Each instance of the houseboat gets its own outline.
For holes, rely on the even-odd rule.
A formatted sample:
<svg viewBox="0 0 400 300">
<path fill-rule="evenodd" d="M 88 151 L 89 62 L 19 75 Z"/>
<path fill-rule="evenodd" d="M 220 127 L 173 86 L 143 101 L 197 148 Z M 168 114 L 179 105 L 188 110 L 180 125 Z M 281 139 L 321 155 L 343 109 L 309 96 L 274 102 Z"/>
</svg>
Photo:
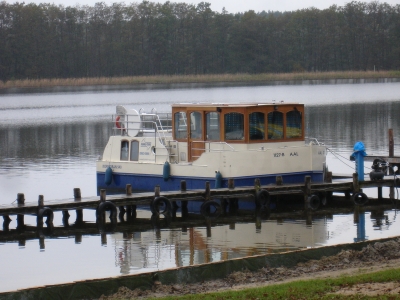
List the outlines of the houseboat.
<svg viewBox="0 0 400 300">
<path fill-rule="evenodd" d="M 312 182 L 323 182 L 326 159 L 326 147 L 315 139 L 310 140 L 305 138 L 305 109 L 303 103 L 243 103 L 239 104 L 221 103 L 189 103 L 173 104 L 171 113 L 158 113 L 154 110 L 148 112 L 117 106 L 116 113 L 112 118 L 113 130 L 102 155 L 97 162 L 96 170 L 98 190 L 105 189 L 109 192 L 123 192 L 127 184 L 131 184 L 134 191 L 154 191 L 155 186 L 160 186 L 161 191 L 180 190 L 181 181 L 185 179 L 187 189 L 204 189 L 206 181 L 210 183 L 211 188 L 222 188 L 228 186 L 228 179 L 233 179 L 235 186 L 253 186 L 256 178 L 264 185 L 276 182 L 276 177 L 281 176 L 284 183 L 304 183 L 304 176 L 311 176 Z"/>
</svg>

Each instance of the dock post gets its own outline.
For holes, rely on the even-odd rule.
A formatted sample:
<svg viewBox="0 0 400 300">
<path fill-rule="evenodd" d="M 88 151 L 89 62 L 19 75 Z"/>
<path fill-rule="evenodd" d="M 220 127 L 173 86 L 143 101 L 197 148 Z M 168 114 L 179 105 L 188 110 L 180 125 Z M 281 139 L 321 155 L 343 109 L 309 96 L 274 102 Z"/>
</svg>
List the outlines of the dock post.
<svg viewBox="0 0 400 300">
<path fill-rule="evenodd" d="M 83 223 L 83 210 L 81 209 L 77 209 L 76 212 L 76 224 Z M 74 201 L 81 201 L 81 192 L 80 188 L 75 188 L 73 189 L 74 197 Z"/>
<path fill-rule="evenodd" d="M 126 184 L 126 194 L 127 196 L 131 196 L 132 194 L 132 188 L 131 184 Z"/>
<path fill-rule="evenodd" d="M 382 187 L 378 187 L 377 190 L 378 188 L 378 200 L 382 200 L 383 198 L 382 191 Z"/>
<path fill-rule="evenodd" d="M 276 185 L 279 186 L 283 185 L 283 180 L 282 176 L 276 176 Z"/>
<path fill-rule="evenodd" d="M 180 185 L 180 189 L 181 193 L 186 193 L 187 189 L 186 181 L 185 180 L 181 180 Z M 188 202 L 188 201 L 181 200 L 181 209 L 183 210 L 187 210 Z"/>
<path fill-rule="evenodd" d="M 210 182 L 208 181 L 206 181 L 205 186 L 205 201 L 211 200 L 210 199 Z"/>
<path fill-rule="evenodd" d="M 228 189 L 234 189 L 235 188 L 234 179 L 233 178 L 229 178 L 228 181 Z"/>
<path fill-rule="evenodd" d="M 24 226 L 24 215 L 22 214 L 17 214 L 17 229 L 22 229 Z M 17 196 L 17 202 L 18 206 L 23 206 L 25 202 L 24 194 L 22 193 L 18 193 Z"/>
<path fill-rule="evenodd" d="M 328 171 L 327 173 L 326 171 L 325 178 L 324 182 L 327 183 L 332 183 L 332 172 Z"/>
<path fill-rule="evenodd" d="M 305 210 L 308 210 L 310 208 L 309 197 L 311 194 L 311 176 L 305 176 L 304 194 L 304 205 Z"/>
<path fill-rule="evenodd" d="M 69 226 L 69 221 L 68 223 L 70 215 L 68 211 L 69 210 L 63 210 L 62 213 L 63 217 L 62 220 L 63 224 L 65 227 Z"/>
<path fill-rule="evenodd" d="M 388 131 L 389 137 L 389 158 L 393 158 L 394 156 L 394 142 L 393 133 L 393 129 L 389 129 L 389 133 Z M 389 197 L 392 201 L 395 197 L 395 194 L 394 185 L 389 187 Z M 393 175 L 394 174 L 394 170 L 391 168 L 389 168 L 389 175 Z"/>
<path fill-rule="evenodd" d="M 260 190 L 261 189 L 261 185 L 259 177 L 258 179 L 257 177 L 254 181 L 254 187 L 256 192 Z"/>
<path fill-rule="evenodd" d="M 44 197 L 43 195 L 39 195 L 38 200 L 38 206 L 39 208 L 43 208 L 44 206 Z"/>
<path fill-rule="evenodd" d="M 155 197 L 160 197 L 160 186 L 158 185 L 156 185 L 154 189 L 155 195 Z"/>
<path fill-rule="evenodd" d="M 3 230 L 4 232 L 8 232 L 9 230 L 9 225 L 12 220 L 11 219 L 9 216 L 10 215 L 3 215 Z"/>
<path fill-rule="evenodd" d="M 82 233 L 76 233 L 75 236 L 75 244 L 81 244 L 82 242 L 82 235 L 83 237 Z"/>
<path fill-rule="evenodd" d="M 105 202 L 106 200 L 106 191 L 105 189 L 101 189 L 100 192 L 100 202 Z"/>
<path fill-rule="evenodd" d="M 360 191 L 359 178 L 359 177 L 358 173 L 353 173 L 353 193 L 356 193 Z"/>
</svg>

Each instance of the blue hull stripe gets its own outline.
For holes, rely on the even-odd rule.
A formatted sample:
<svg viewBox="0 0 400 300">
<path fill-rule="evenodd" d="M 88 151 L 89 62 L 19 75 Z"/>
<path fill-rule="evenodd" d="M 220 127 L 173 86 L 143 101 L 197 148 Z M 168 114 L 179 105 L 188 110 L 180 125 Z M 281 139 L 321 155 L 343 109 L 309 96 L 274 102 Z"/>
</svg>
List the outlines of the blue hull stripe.
<svg viewBox="0 0 400 300">
<path fill-rule="evenodd" d="M 193 189 L 204 189 L 206 181 L 210 182 L 210 187 L 215 188 L 215 178 L 206 178 L 178 176 L 172 176 L 165 182 L 162 175 L 125 174 L 115 173 L 114 172 L 112 182 L 108 187 L 105 183 L 105 172 L 97 172 L 97 190 L 104 189 L 111 191 L 124 191 L 127 184 L 131 184 L 132 190 L 139 191 L 154 191 L 154 187 L 159 184 L 161 191 L 180 191 L 180 182 L 185 179 L 188 190 Z M 276 182 L 276 176 L 282 176 L 284 184 L 295 183 L 304 183 L 304 176 L 311 176 L 312 182 L 323 182 L 323 172 L 310 172 L 289 173 L 261 175 L 254 176 L 234 177 L 234 183 L 236 187 L 243 186 L 253 186 L 255 178 L 259 178 L 262 185 L 272 184 Z M 222 178 L 222 188 L 228 188 L 228 178 Z"/>
</svg>

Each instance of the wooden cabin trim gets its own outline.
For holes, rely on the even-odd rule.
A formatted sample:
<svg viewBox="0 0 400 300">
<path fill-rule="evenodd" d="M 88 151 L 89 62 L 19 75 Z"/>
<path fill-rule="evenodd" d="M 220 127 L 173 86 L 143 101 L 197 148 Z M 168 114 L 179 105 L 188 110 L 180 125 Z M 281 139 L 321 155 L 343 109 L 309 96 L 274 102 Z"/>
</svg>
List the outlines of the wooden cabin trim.
<svg viewBox="0 0 400 300">
<path fill-rule="evenodd" d="M 270 143 L 293 141 L 304 141 L 305 137 L 305 110 L 303 104 L 295 103 L 279 103 L 275 104 L 271 103 L 267 104 L 259 103 L 246 103 L 242 104 L 188 104 L 182 105 L 180 104 L 172 106 L 172 126 L 173 138 L 179 142 L 187 142 L 190 138 L 191 131 L 190 120 L 190 114 L 193 112 L 197 112 L 201 113 L 202 123 L 202 137 L 194 139 L 192 140 L 201 141 L 215 141 L 228 142 L 233 144 Z M 235 112 L 243 115 L 244 123 L 244 140 L 231 140 L 225 139 L 225 115 Z M 277 111 L 283 113 L 283 138 L 279 139 L 268 139 L 268 113 L 272 112 Z M 250 125 L 249 120 L 250 113 L 259 112 L 264 113 L 264 139 L 250 140 Z M 210 112 L 219 112 L 220 138 L 219 140 L 206 140 L 206 114 Z M 295 107 L 301 114 L 301 137 L 287 138 L 287 113 L 294 110 Z M 187 128 L 187 138 L 181 139 L 177 139 L 175 135 L 175 112 L 186 112 Z"/>
</svg>

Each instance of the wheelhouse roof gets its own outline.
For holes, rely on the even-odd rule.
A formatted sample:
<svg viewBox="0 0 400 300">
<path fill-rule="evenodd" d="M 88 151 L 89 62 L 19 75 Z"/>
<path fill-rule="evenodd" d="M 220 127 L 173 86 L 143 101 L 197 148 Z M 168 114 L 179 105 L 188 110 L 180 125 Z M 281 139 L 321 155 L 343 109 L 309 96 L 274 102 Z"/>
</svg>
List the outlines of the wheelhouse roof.
<svg viewBox="0 0 400 300">
<path fill-rule="evenodd" d="M 179 107 L 184 107 L 188 108 L 192 107 L 197 108 L 212 108 L 221 107 L 219 108 L 225 107 L 229 108 L 240 107 L 249 107 L 270 106 L 281 106 L 294 105 L 299 106 L 297 105 L 302 105 L 304 104 L 296 103 L 274 102 L 270 102 L 272 103 L 178 103 L 172 104 L 172 108 Z"/>
</svg>

